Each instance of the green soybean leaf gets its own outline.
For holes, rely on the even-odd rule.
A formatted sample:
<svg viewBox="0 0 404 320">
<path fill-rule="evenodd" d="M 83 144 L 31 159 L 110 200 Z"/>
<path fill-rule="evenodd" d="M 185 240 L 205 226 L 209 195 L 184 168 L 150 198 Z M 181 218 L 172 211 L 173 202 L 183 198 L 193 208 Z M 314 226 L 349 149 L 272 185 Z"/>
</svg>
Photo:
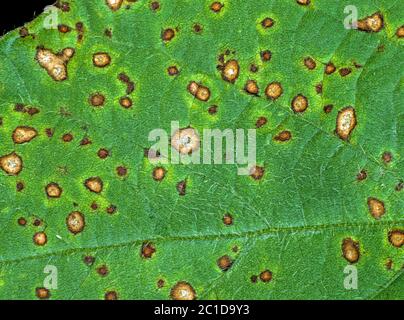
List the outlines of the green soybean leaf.
<svg viewBox="0 0 404 320">
<path fill-rule="evenodd" d="M 172 0 L 148 1 L 60 0 L 32 22 L 0 38 L 0 299 L 379 299 L 403 299 L 404 189 L 404 95 L 403 6 L 400 0 L 257 0 L 253 1 L 233 0 Z M 256 130 L 256 162 L 248 175 L 237 174 L 243 164 L 154 163 L 145 152 L 154 145 L 148 133 L 161 128 L 171 137 L 171 121 L 178 122 L 180 128 L 197 129 L 200 134 L 206 129 Z M 357 12 L 357 28 L 350 28 Z"/>
</svg>

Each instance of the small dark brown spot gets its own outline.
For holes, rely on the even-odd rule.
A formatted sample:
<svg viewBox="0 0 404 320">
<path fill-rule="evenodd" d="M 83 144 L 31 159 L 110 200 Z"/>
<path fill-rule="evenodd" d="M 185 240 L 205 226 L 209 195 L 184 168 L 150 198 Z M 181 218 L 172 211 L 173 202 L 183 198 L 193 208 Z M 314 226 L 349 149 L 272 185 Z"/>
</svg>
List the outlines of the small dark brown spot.
<svg viewBox="0 0 404 320">
<path fill-rule="evenodd" d="M 253 166 L 250 171 L 250 175 L 254 180 L 258 180 L 262 179 L 263 176 L 265 172 L 265 169 L 263 167 L 257 166 Z"/>
<path fill-rule="evenodd" d="M 21 217 L 17 220 L 17 221 L 20 226 L 26 226 L 27 222 L 27 220 L 25 218 Z"/>
<path fill-rule="evenodd" d="M 50 293 L 49 289 L 43 288 L 45 287 L 38 287 L 40 288 L 36 288 L 35 290 L 37 298 L 42 300 L 49 299 L 50 297 Z"/>
<path fill-rule="evenodd" d="M 334 106 L 332 105 L 325 105 L 323 109 L 326 114 L 331 113 L 333 109 Z"/>
<path fill-rule="evenodd" d="M 203 31 L 203 27 L 199 24 L 197 23 L 193 25 L 193 31 L 198 34 L 199 34 Z"/>
<path fill-rule="evenodd" d="M 227 215 L 226 213 L 223 217 L 223 223 L 227 226 L 229 226 L 233 224 L 233 219 L 232 215 L 227 213 Z"/>
<path fill-rule="evenodd" d="M 323 90 L 323 86 L 322 83 L 320 83 L 316 85 L 315 88 L 317 94 L 322 94 Z"/>
<path fill-rule="evenodd" d="M 341 68 L 339 71 L 340 75 L 343 77 L 347 76 L 352 73 L 352 69 L 350 68 Z"/>
<path fill-rule="evenodd" d="M 61 25 L 58 25 L 58 31 L 62 33 L 67 33 L 71 31 L 71 28 L 68 26 L 63 24 L 59 24 Z"/>
<path fill-rule="evenodd" d="M 71 133 L 67 133 L 62 136 L 62 141 L 67 143 L 72 141 L 74 138 L 72 134 Z"/>
<path fill-rule="evenodd" d="M 126 167 L 122 166 L 118 166 L 116 169 L 117 175 L 121 177 L 126 176 L 128 172 L 128 169 Z"/>
<path fill-rule="evenodd" d="M 273 19 L 268 17 L 267 17 L 261 21 L 261 23 L 262 27 L 266 29 L 271 28 L 274 24 L 275 23 Z"/>
<path fill-rule="evenodd" d="M 99 93 L 95 93 L 91 95 L 89 99 L 90 104 L 95 107 L 100 107 L 104 105 L 105 101 L 105 96 Z"/>
<path fill-rule="evenodd" d="M 316 63 L 314 59 L 310 57 L 306 57 L 304 60 L 304 65 L 308 68 L 306 69 L 313 70 L 316 68 Z"/>
<path fill-rule="evenodd" d="M 285 142 L 289 141 L 292 137 L 291 131 L 285 130 L 275 136 L 274 139 L 275 140 L 279 142 Z"/>
<path fill-rule="evenodd" d="M 156 251 L 155 245 L 153 243 L 149 242 L 145 242 L 142 244 L 141 251 L 141 256 L 146 259 L 148 259 L 152 258 L 152 257 Z"/>
<path fill-rule="evenodd" d="M 181 181 L 177 184 L 176 188 L 180 196 L 185 196 L 186 192 L 186 181 L 184 180 L 182 181 Z"/>
<path fill-rule="evenodd" d="M 160 9 L 160 3 L 157 1 L 153 1 L 152 3 L 151 1 L 150 7 L 152 11 L 156 11 Z"/>
<path fill-rule="evenodd" d="M 30 35 L 29 30 L 25 27 L 23 27 L 19 29 L 19 34 L 21 38 L 24 38 Z"/>
<path fill-rule="evenodd" d="M 221 3 L 217 1 L 215 2 L 213 2 L 210 7 L 211 10 L 216 13 L 220 12 L 224 5 Z"/>
<path fill-rule="evenodd" d="M 167 72 L 169 76 L 175 76 L 179 74 L 179 71 L 177 67 L 175 66 L 171 66 L 167 68 Z"/>
<path fill-rule="evenodd" d="M 109 155 L 109 151 L 107 149 L 103 148 L 102 148 L 98 150 L 97 154 L 100 159 L 106 159 Z"/>
<path fill-rule="evenodd" d="M 92 202 L 90 206 L 91 209 L 93 210 L 97 210 L 98 208 L 98 204 L 96 202 Z"/>
<path fill-rule="evenodd" d="M 261 117 L 258 118 L 255 125 L 257 127 L 255 128 L 260 128 L 267 124 L 267 122 L 268 122 L 266 117 L 261 116 Z"/>
<path fill-rule="evenodd" d="M 175 36 L 175 30 L 171 28 L 169 28 L 162 31 L 161 37 L 164 42 L 168 42 L 172 40 Z"/>
<path fill-rule="evenodd" d="M 119 101 L 120 104 L 123 108 L 128 109 L 132 107 L 133 105 L 133 104 L 132 100 L 128 97 L 121 97 Z"/>
<path fill-rule="evenodd" d="M 106 210 L 107 213 L 111 215 L 115 213 L 116 213 L 117 209 L 117 207 L 116 206 L 111 204 L 111 205 L 108 206 Z"/>
<path fill-rule="evenodd" d="M 107 300 L 118 300 L 118 295 L 116 291 L 107 291 L 104 296 L 104 299 Z"/>
<path fill-rule="evenodd" d="M 228 271 L 231 267 L 233 263 L 232 259 L 227 255 L 224 255 L 217 260 L 217 264 L 220 269 L 225 272 L 226 271 Z"/>
<path fill-rule="evenodd" d="M 255 275 L 253 275 L 250 277 L 250 281 L 253 283 L 257 283 L 258 279 L 259 278 Z"/>
<path fill-rule="evenodd" d="M 98 267 L 97 267 L 96 271 L 100 276 L 104 277 L 108 275 L 109 271 L 107 266 L 106 265 L 102 265 Z"/>
<path fill-rule="evenodd" d="M 386 164 L 388 164 L 392 162 L 393 158 L 393 156 L 391 152 L 387 152 L 387 151 L 383 153 L 382 157 L 382 161 Z"/>
<path fill-rule="evenodd" d="M 16 187 L 17 192 L 21 192 L 24 188 L 24 183 L 22 182 L 17 182 Z"/>
<path fill-rule="evenodd" d="M 83 262 L 88 266 L 92 266 L 93 265 L 95 261 L 95 257 L 91 256 L 86 256 L 83 258 Z"/>
<path fill-rule="evenodd" d="M 362 170 L 357 174 L 356 178 L 358 181 L 362 181 L 366 179 L 368 175 L 366 170 Z"/>
<path fill-rule="evenodd" d="M 257 65 L 253 64 L 251 64 L 250 67 L 250 71 L 253 73 L 255 73 L 259 71 L 259 69 Z"/>
<path fill-rule="evenodd" d="M 263 62 L 267 62 L 271 60 L 272 56 L 272 54 L 270 50 L 265 50 L 263 51 L 262 51 L 260 55 L 261 55 L 261 58 Z"/>
<path fill-rule="evenodd" d="M 265 270 L 260 273 L 259 277 L 261 281 L 266 283 L 271 281 L 273 276 L 271 271 L 267 270 Z"/>
<path fill-rule="evenodd" d="M 50 138 L 53 136 L 54 132 L 55 131 L 51 128 L 47 128 L 45 129 L 45 133 L 49 139 Z"/>
<path fill-rule="evenodd" d="M 218 106 L 217 105 L 213 105 L 208 108 L 208 113 L 211 115 L 213 115 L 217 113 Z"/>
<path fill-rule="evenodd" d="M 400 182 L 396 185 L 395 190 L 398 192 L 404 189 L 404 181 L 402 180 L 400 181 L 398 181 Z"/>
<path fill-rule="evenodd" d="M 333 74 L 336 70 L 336 69 L 335 65 L 331 62 L 329 62 L 325 67 L 325 73 L 328 75 Z"/>
<path fill-rule="evenodd" d="M 164 287 L 165 283 L 166 282 L 162 279 L 159 279 L 157 282 L 157 287 L 160 289 Z"/>
</svg>

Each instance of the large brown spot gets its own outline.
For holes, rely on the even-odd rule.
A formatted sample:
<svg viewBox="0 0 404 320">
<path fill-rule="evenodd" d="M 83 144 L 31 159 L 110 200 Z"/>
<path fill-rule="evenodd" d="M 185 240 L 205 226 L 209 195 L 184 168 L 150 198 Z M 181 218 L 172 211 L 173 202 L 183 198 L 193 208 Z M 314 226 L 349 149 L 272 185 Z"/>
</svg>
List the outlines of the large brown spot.
<svg viewBox="0 0 404 320">
<path fill-rule="evenodd" d="M 404 231 L 402 230 L 392 230 L 394 231 L 390 231 L 388 235 L 389 242 L 394 246 L 398 248 L 401 248 L 404 244 Z"/>
<path fill-rule="evenodd" d="M 210 96 L 210 92 L 209 88 L 194 81 L 191 81 L 188 85 L 187 90 L 188 88 L 189 93 L 190 93 L 198 99 L 198 100 L 203 101 L 205 102 L 209 100 Z"/>
<path fill-rule="evenodd" d="M 108 6 L 112 11 L 116 11 L 120 9 L 122 5 L 123 1 L 124 0 L 106 0 L 106 3 Z"/>
<path fill-rule="evenodd" d="M 172 135 L 171 140 L 171 146 L 181 154 L 190 154 L 193 152 L 198 150 L 200 146 L 200 138 L 196 130 L 191 127 L 187 128 L 179 129 Z"/>
<path fill-rule="evenodd" d="M 378 12 L 362 19 L 357 22 L 357 26 L 360 31 L 371 32 L 379 32 L 384 26 L 384 21 L 383 17 L 381 13 Z"/>
<path fill-rule="evenodd" d="M 248 80 L 245 85 L 244 88 L 245 91 L 249 94 L 257 96 L 259 93 L 259 88 L 256 81 L 254 80 Z"/>
<path fill-rule="evenodd" d="M 384 203 L 376 198 L 371 197 L 367 199 L 368 208 L 370 213 L 375 219 L 379 220 L 386 212 Z"/>
<path fill-rule="evenodd" d="M 36 59 L 41 67 L 45 69 L 51 78 L 57 81 L 62 81 L 66 80 L 68 76 L 67 69 L 67 65 L 70 59 L 74 56 L 75 50 L 72 48 L 66 48 L 62 50 L 62 52 L 55 54 L 50 50 L 42 47 L 38 47 L 36 55 Z"/>
<path fill-rule="evenodd" d="M 292 101 L 292 110 L 296 113 L 301 113 L 305 112 L 309 105 L 308 100 L 306 97 L 301 94 L 298 94 Z"/>
<path fill-rule="evenodd" d="M 359 242 L 355 241 L 350 238 L 347 238 L 343 240 L 341 248 L 342 248 L 342 252 L 343 256 L 347 261 L 351 263 L 355 263 L 359 260 L 360 256 L 360 251 Z"/>
<path fill-rule="evenodd" d="M 66 224 L 69 231 L 74 234 L 77 234 L 83 231 L 85 226 L 85 218 L 83 214 L 80 212 L 76 211 L 69 214 L 66 219 Z"/>
<path fill-rule="evenodd" d="M 111 64 L 111 58 L 109 54 L 105 52 L 98 52 L 93 55 L 93 62 L 94 66 L 98 67 L 103 68 Z"/>
<path fill-rule="evenodd" d="M 176 300 L 195 300 L 196 298 L 196 293 L 194 289 L 189 283 L 184 281 L 180 281 L 171 288 L 170 295 L 171 299 Z"/>
<path fill-rule="evenodd" d="M 37 130 L 31 127 L 25 126 L 19 126 L 13 131 L 12 138 L 14 142 L 14 143 L 19 144 L 27 143 L 28 142 L 35 138 L 38 134 Z"/>
<path fill-rule="evenodd" d="M 14 176 L 19 174 L 23 168 L 23 164 L 22 159 L 19 155 L 14 152 L 7 155 L 0 157 L 0 168 L 9 175 L 14 175 Z"/>
<path fill-rule="evenodd" d="M 282 85 L 278 82 L 273 82 L 269 84 L 268 85 L 265 90 L 265 95 L 266 93 L 267 98 L 274 100 L 278 99 L 281 95 L 282 95 L 283 91 Z"/>
<path fill-rule="evenodd" d="M 85 187 L 90 191 L 96 193 L 101 193 L 103 189 L 103 184 L 102 180 L 98 177 L 92 177 L 87 179 L 86 179 L 84 183 Z"/>
<path fill-rule="evenodd" d="M 339 111 L 337 118 L 336 124 L 336 128 L 335 132 L 341 139 L 346 141 L 350 139 L 349 138 L 352 132 L 355 128 L 357 124 L 355 109 L 351 107 L 347 107 Z"/>
<path fill-rule="evenodd" d="M 49 198 L 58 198 L 61 196 L 62 192 L 62 188 L 56 183 L 52 182 L 53 183 L 49 183 L 45 188 L 46 193 Z"/>
<path fill-rule="evenodd" d="M 240 71 L 240 67 L 238 61 L 233 59 L 226 62 L 222 68 L 222 78 L 226 81 L 232 83 L 234 83 L 237 79 L 239 75 Z"/>
</svg>

